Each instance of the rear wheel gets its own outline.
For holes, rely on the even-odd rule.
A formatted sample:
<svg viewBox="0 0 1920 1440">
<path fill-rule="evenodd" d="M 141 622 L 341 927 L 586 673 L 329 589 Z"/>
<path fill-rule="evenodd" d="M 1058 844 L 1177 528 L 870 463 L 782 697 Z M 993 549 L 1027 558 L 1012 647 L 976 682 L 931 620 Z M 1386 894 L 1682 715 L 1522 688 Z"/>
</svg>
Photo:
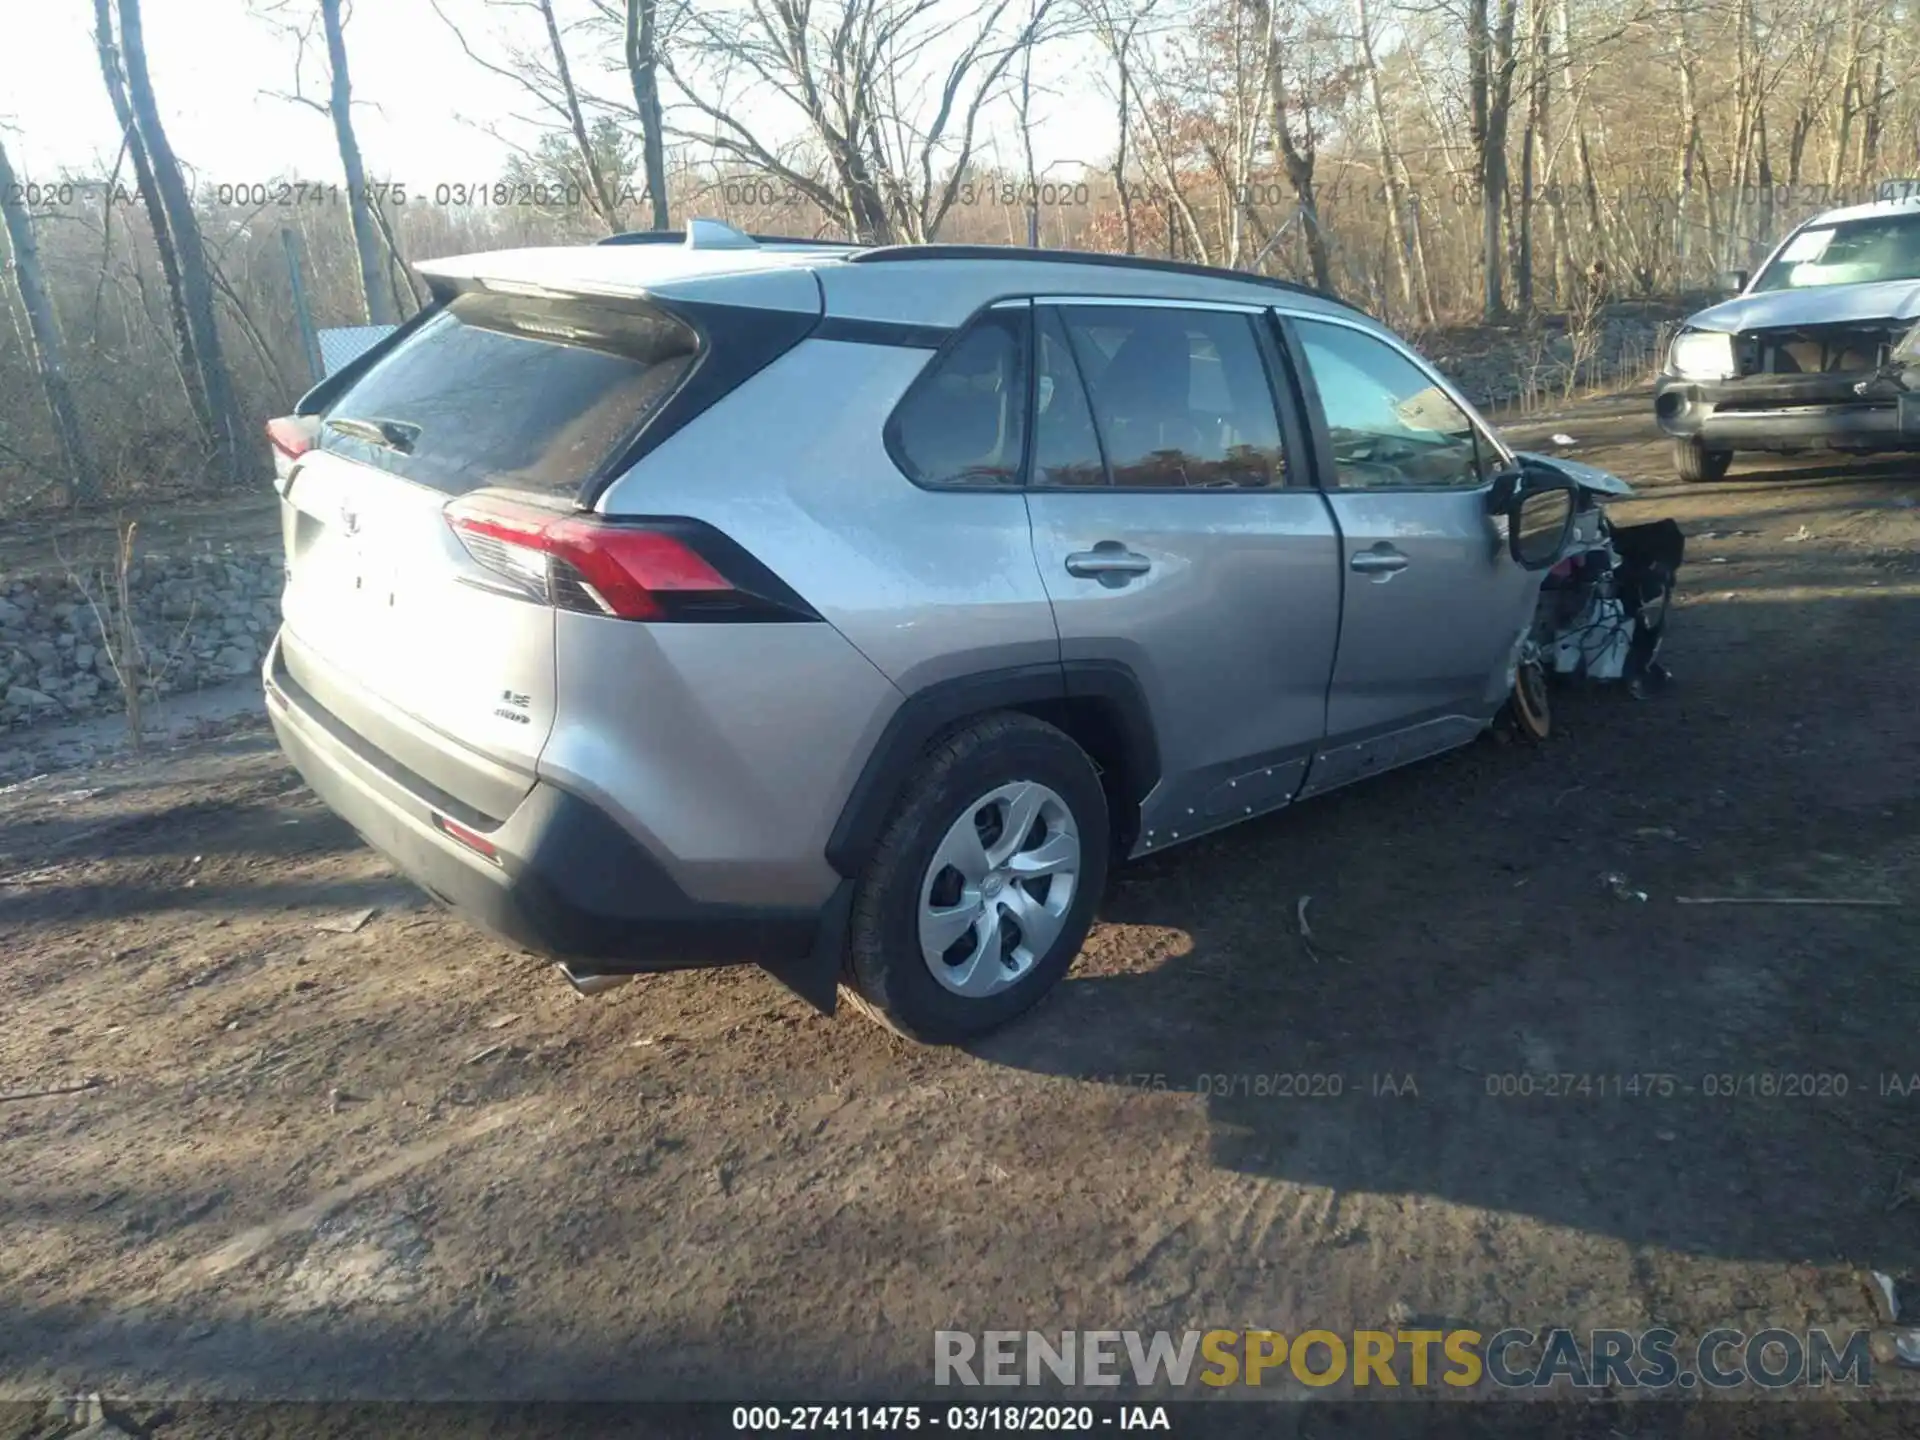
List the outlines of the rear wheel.
<svg viewBox="0 0 1920 1440">
<path fill-rule="evenodd" d="M 1673 448 L 1675 470 L 1681 480 L 1687 482 L 1717 481 L 1727 474 L 1732 458 L 1732 451 L 1706 449 L 1697 438 L 1675 440 Z"/>
<path fill-rule="evenodd" d="M 860 1009 L 910 1039 L 949 1044 L 988 1032 L 1030 1008 L 1064 976 L 1088 931 L 1105 881 L 1109 852 L 1108 810 L 1099 777 L 1084 751 L 1062 731 L 1026 715 L 1007 713 L 985 717 L 949 735 L 930 750 L 907 786 L 861 877 L 854 902 L 849 949 L 849 980 Z"/>
</svg>

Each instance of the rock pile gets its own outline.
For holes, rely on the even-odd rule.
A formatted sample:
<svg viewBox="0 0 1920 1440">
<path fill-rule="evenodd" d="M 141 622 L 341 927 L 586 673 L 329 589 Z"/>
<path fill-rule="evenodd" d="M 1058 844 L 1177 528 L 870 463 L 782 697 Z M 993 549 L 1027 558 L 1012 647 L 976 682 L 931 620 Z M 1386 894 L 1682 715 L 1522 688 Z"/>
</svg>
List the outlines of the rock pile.
<svg viewBox="0 0 1920 1440">
<path fill-rule="evenodd" d="M 256 669 L 279 622 L 282 563 L 277 551 L 139 557 L 128 577 L 133 616 L 145 662 L 138 679 L 148 699 L 241 678 Z M 0 577 L 0 729 L 117 711 L 125 705 L 101 620 L 112 626 L 115 599 L 110 575 L 81 573 L 80 582 L 65 574 Z"/>
</svg>

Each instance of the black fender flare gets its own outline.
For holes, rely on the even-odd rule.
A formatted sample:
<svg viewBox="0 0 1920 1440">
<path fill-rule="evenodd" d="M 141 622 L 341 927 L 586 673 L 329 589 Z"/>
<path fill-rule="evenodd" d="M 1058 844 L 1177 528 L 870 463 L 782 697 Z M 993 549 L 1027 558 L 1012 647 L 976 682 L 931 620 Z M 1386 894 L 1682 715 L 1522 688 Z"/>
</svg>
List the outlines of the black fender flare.
<svg viewBox="0 0 1920 1440">
<path fill-rule="evenodd" d="M 1084 705 L 1091 705 L 1102 720 L 1105 754 L 1094 756 L 1106 772 L 1115 772 L 1120 801 L 1137 807 L 1160 779 L 1159 746 L 1145 691 L 1133 669 L 1119 661 L 1089 660 L 1038 664 L 981 671 L 937 682 L 908 696 L 892 716 L 849 793 L 826 845 L 826 857 L 837 873 L 850 879 L 859 876 L 905 783 L 925 752 L 942 734 L 975 717 L 1000 710 L 1021 710 L 1058 724 Z"/>
</svg>

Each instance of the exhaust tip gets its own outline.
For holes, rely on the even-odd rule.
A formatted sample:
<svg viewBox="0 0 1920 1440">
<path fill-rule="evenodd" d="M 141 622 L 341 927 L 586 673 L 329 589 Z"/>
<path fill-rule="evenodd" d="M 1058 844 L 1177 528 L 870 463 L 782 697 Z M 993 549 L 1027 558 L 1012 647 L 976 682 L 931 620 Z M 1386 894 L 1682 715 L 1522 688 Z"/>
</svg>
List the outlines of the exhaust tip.
<svg viewBox="0 0 1920 1440">
<path fill-rule="evenodd" d="M 576 992 L 584 996 L 596 996 L 621 987 L 631 982 L 635 977 L 631 974 L 610 974 L 577 972 L 564 962 L 556 962 L 555 967 Z"/>
</svg>

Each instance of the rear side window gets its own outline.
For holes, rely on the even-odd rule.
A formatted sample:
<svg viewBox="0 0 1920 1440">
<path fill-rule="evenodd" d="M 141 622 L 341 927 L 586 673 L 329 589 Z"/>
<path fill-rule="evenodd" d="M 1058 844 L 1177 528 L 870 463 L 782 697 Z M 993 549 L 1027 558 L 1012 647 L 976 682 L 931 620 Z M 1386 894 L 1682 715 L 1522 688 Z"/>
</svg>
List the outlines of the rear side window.
<svg viewBox="0 0 1920 1440">
<path fill-rule="evenodd" d="M 916 482 L 930 486 L 996 487 L 1017 485 L 1022 462 L 1028 401 L 1027 309 L 990 311 L 957 338 L 917 377 L 888 424 L 887 441 L 896 463 Z"/>
<path fill-rule="evenodd" d="M 488 485 L 551 494 L 573 495 L 628 444 L 687 373 L 698 354 L 699 340 L 692 328 L 654 308 L 579 301 L 549 301 L 476 294 L 458 297 L 352 386 L 325 414 L 320 446 L 454 495 Z"/>
</svg>

